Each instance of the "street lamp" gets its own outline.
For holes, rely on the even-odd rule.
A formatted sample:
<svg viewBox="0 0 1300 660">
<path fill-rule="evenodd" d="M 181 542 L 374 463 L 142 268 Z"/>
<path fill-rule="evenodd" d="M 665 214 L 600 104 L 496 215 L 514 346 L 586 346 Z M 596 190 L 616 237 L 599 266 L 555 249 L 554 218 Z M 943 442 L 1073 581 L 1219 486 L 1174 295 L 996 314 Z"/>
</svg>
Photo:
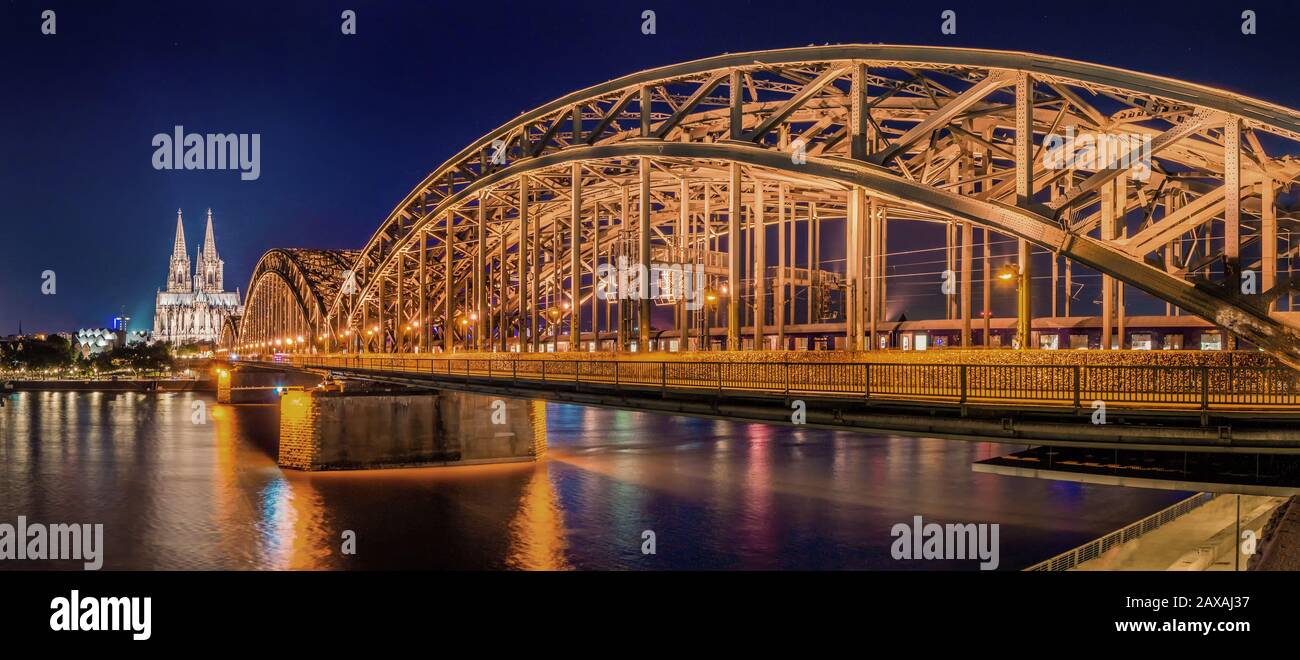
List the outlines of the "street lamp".
<svg viewBox="0 0 1300 660">
<path fill-rule="evenodd" d="M 1007 263 L 1000 268 L 996 277 L 1003 282 L 1015 281 L 1015 288 L 1017 295 L 1017 316 L 1016 333 L 1012 343 L 1017 349 L 1029 349 L 1032 336 L 1031 328 L 1032 318 L 1032 309 L 1030 305 L 1030 284 L 1028 271 L 1016 263 Z"/>
<path fill-rule="evenodd" d="M 548 327 L 552 336 L 552 342 L 553 352 L 558 352 L 558 335 L 559 323 L 564 314 L 560 307 L 550 307 L 544 312 L 548 320 Z M 567 302 L 565 306 L 567 309 Z"/>
<path fill-rule="evenodd" d="M 726 285 L 722 285 L 720 291 L 710 287 L 704 289 L 703 296 L 705 303 L 705 309 L 701 310 L 702 320 L 701 324 L 703 333 L 701 350 L 707 350 L 711 349 L 711 333 L 712 319 L 710 315 L 711 311 L 715 314 L 720 300 L 726 292 Z"/>
</svg>

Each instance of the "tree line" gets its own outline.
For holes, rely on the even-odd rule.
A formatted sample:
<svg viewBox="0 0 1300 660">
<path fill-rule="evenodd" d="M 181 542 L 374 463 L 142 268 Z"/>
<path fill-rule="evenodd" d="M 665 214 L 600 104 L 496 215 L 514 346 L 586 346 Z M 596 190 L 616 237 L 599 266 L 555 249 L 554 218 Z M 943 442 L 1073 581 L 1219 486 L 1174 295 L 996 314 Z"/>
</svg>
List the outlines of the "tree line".
<svg viewBox="0 0 1300 660">
<path fill-rule="evenodd" d="M 163 343 L 146 344 L 142 343 L 126 346 L 118 346 L 106 351 L 83 357 L 71 341 L 59 335 L 48 335 L 43 338 L 25 337 L 8 340 L 0 340 L 0 371 L 37 371 L 63 369 L 87 375 L 132 371 L 149 374 L 161 374 L 171 372 L 175 367 L 170 347 Z"/>
</svg>

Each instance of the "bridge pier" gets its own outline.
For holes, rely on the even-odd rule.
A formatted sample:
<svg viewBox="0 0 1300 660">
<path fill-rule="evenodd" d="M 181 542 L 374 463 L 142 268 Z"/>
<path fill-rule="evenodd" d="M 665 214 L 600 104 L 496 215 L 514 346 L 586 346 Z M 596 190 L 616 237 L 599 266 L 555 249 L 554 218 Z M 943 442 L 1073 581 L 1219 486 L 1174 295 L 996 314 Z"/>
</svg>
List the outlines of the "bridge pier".
<svg viewBox="0 0 1300 660">
<path fill-rule="evenodd" d="M 450 391 L 349 392 L 316 389 L 288 391 L 281 399 L 278 464 L 282 467 L 303 470 L 371 469 L 393 467 L 490 463 L 536 460 L 545 453 L 545 411 L 543 402 Z"/>
<path fill-rule="evenodd" d="M 224 404 L 277 403 L 280 396 L 279 388 L 304 387 L 313 387 L 322 382 L 322 377 L 307 372 L 246 367 L 220 368 L 217 373 L 217 402 Z"/>
</svg>

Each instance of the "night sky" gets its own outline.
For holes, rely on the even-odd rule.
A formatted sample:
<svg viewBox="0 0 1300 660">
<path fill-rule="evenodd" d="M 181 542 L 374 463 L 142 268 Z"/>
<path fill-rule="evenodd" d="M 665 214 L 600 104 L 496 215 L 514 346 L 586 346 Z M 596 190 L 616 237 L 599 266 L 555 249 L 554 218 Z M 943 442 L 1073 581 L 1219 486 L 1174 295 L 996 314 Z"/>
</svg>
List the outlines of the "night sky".
<svg viewBox="0 0 1300 660">
<path fill-rule="evenodd" d="M 5 2 L 0 11 L 0 333 L 67 330 L 105 325 L 125 306 L 135 328 L 151 327 L 154 290 L 164 286 L 177 208 L 184 209 L 190 258 L 202 237 L 204 211 L 212 207 L 228 289 L 245 288 L 255 260 L 270 247 L 358 248 L 400 199 L 447 156 L 514 116 L 573 90 L 643 69 L 721 53 L 827 43 L 895 43 L 1025 50 L 1130 68 L 1232 90 L 1292 107 L 1300 107 L 1295 44 L 1300 8 L 1270 3 L 1151 3 L 845 2 L 548 2 L 544 3 L 312 1 L 302 2 Z M 178 125 L 199 133 L 261 133 L 261 176 L 245 182 L 233 171 L 156 171 L 151 164 L 153 136 Z M 1258 12 L 1259 34 L 1242 36 L 1240 13 L 1246 7 Z M 940 35 L 940 13 L 947 8 L 958 12 L 958 35 Z M 340 13 L 347 8 L 357 11 L 357 36 L 340 34 Z M 641 35 L 641 11 L 657 11 L 657 35 Z M 57 35 L 40 34 L 43 9 L 57 11 Z M 57 274 L 57 295 L 41 295 L 41 272 Z"/>
</svg>

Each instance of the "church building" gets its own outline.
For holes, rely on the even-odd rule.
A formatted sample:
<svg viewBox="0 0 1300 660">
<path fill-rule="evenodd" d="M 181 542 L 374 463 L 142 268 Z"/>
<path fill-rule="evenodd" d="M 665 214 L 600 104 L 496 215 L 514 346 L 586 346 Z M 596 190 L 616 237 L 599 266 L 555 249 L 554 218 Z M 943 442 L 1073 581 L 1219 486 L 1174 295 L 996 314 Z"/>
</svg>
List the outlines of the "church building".
<svg viewBox="0 0 1300 660">
<path fill-rule="evenodd" d="M 196 262 L 192 273 L 190 259 L 187 253 L 181 210 L 177 214 L 176 231 L 173 250 L 170 260 L 166 289 L 157 291 L 154 321 L 153 340 L 179 344 L 190 342 L 217 342 L 225 319 L 229 316 L 240 316 L 243 312 L 240 291 L 228 292 L 224 290 L 223 275 L 224 263 L 217 254 L 213 232 L 212 213 L 209 208 L 204 240 L 201 250 L 196 252 Z"/>
</svg>

